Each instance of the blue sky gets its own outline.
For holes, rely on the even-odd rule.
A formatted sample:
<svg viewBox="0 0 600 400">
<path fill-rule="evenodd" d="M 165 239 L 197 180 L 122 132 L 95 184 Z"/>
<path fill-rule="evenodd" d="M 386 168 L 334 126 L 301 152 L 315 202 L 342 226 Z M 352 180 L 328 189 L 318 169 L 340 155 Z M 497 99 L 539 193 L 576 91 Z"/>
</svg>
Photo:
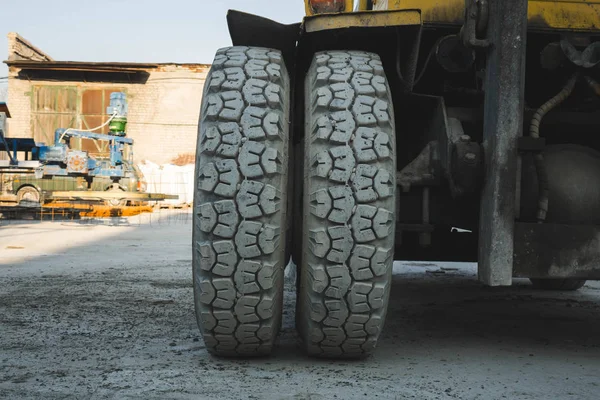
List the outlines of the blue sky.
<svg viewBox="0 0 600 400">
<path fill-rule="evenodd" d="M 17 32 L 56 60 L 83 61 L 173 62 L 211 63 L 215 50 L 231 44 L 225 18 L 228 9 L 234 9 L 264 16 L 283 23 L 299 22 L 304 15 L 303 0 L 111 0 L 34 0 L 22 1 L 0 0 L 0 50 L 3 62 L 7 57 L 7 32 Z M 0 64 L 0 77 L 8 75 L 6 65 Z"/>
</svg>

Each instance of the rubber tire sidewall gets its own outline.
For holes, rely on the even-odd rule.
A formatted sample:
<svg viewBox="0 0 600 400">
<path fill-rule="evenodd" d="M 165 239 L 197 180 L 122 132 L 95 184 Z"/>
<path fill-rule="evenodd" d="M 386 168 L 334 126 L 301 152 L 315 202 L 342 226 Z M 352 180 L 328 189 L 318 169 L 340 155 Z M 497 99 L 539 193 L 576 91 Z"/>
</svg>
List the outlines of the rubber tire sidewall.
<svg viewBox="0 0 600 400">
<path fill-rule="evenodd" d="M 196 317 L 208 351 L 219 356 L 251 356 L 268 355 L 272 350 L 281 324 L 283 296 L 283 271 L 287 262 L 286 240 L 289 223 L 287 202 L 288 180 L 290 81 L 280 50 L 236 46 L 219 50 L 206 80 L 202 102 L 197 145 L 193 235 L 193 274 Z"/>
<path fill-rule="evenodd" d="M 394 119 L 391 92 L 379 57 L 371 53 L 346 51 L 330 51 L 316 54 L 306 77 L 305 86 L 305 135 L 302 260 L 297 307 L 297 324 L 306 349 L 310 355 L 331 358 L 350 358 L 363 357 L 373 351 L 384 324 L 391 283 L 395 226 L 395 191 L 396 157 Z"/>
<path fill-rule="evenodd" d="M 41 196 L 39 190 L 32 186 L 26 186 L 19 188 L 19 189 L 16 194 L 17 198 L 17 204 L 21 204 L 20 203 L 25 201 L 39 204 L 41 201 Z M 34 193 L 37 197 L 37 201 L 35 201 L 25 200 L 24 197 L 27 193 Z"/>
</svg>

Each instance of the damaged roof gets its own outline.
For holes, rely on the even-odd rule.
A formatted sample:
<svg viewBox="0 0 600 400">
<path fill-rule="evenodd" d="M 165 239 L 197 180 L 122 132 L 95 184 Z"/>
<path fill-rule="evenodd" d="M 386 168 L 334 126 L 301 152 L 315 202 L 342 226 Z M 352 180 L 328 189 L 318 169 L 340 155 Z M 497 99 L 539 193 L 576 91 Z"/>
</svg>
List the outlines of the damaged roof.
<svg viewBox="0 0 600 400">
<path fill-rule="evenodd" d="M 127 62 L 93 62 L 71 61 L 57 61 L 16 33 L 12 32 L 8 34 L 9 46 L 9 57 L 4 63 L 10 67 L 32 70 L 69 71 L 125 73 L 134 73 L 157 68 L 164 65 L 204 67 L 209 68 L 211 65 L 198 63 L 149 63 Z"/>
<path fill-rule="evenodd" d="M 45 61 L 23 60 L 8 60 L 3 62 L 10 67 L 33 69 L 84 71 L 107 72 L 134 72 L 142 70 L 158 68 L 159 64 L 153 63 L 139 63 L 117 62 L 89 62 L 67 61 Z"/>
</svg>

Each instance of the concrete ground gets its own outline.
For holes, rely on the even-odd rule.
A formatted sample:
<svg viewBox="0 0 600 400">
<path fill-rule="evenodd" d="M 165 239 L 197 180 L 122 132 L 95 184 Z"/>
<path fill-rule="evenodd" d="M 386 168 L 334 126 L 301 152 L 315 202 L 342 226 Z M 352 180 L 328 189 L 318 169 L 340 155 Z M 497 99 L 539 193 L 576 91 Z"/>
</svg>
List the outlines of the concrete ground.
<svg viewBox="0 0 600 400">
<path fill-rule="evenodd" d="M 483 288 L 476 280 L 473 264 L 396 263 L 386 327 L 374 356 L 362 361 L 326 361 L 307 358 L 300 349 L 294 327 L 294 296 L 290 282 L 286 288 L 284 325 L 278 348 L 271 358 L 234 360 L 213 358 L 207 354 L 194 319 L 191 272 L 191 214 L 174 211 L 155 216 L 86 223 L 76 221 L 0 223 L 0 399 L 101 399 L 352 399 L 356 398 L 401 399 L 600 399 L 600 283 L 590 283 L 577 293 L 536 292 L 523 280 L 511 288 Z"/>
</svg>

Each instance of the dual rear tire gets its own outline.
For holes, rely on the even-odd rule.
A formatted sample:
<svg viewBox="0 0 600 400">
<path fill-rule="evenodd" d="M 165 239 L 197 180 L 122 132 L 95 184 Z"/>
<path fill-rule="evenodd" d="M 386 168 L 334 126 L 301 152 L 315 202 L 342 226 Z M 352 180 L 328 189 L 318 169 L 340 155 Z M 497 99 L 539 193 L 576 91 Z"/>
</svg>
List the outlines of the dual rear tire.
<svg viewBox="0 0 600 400">
<path fill-rule="evenodd" d="M 291 226 L 288 209 L 288 177 L 293 176 L 288 170 L 290 126 L 290 82 L 280 51 L 248 47 L 232 47 L 219 50 L 207 79 L 202 103 L 197 152 L 193 237 L 193 273 L 196 316 L 208 350 L 213 354 L 225 356 L 253 356 L 270 354 L 281 323 L 283 290 L 283 270 L 287 262 L 286 237 Z M 331 51 L 316 54 L 305 81 L 305 136 L 301 258 L 297 308 L 297 326 L 306 349 L 310 355 L 329 357 L 359 357 L 372 352 L 382 329 L 390 290 L 393 256 L 395 191 L 395 152 L 393 110 L 389 87 L 378 55 L 362 52 Z"/>
<path fill-rule="evenodd" d="M 316 54 L 305 81 L 305 128 L 302 262 L 297 310 L 297 324 L 307 351 L 311 355 L 329 357 L 355 357 L 372 353 L 384 323 L 390 289 L 393 257 L 395 217 L 395 155 L 393 111 L 390 92 L 379 57 L 371 53 L 330 51 Z"/>
<path fill-rule="evenodd" d="M 206 82 L 202 104 L 197 150 L 193 236 L 193 274 L 196 317 L 207 348 L 211 353 L 224 356 L 242 356 L 265 355 L 271 352 L 281 323 L 283 287 L 283 270 L 287 262 L 285 247 L 288 224 L 287 211 L 287 163 L 289 147 L 289 122 L 290 82 L 280 52 L 266 49 L 242 47 L 219 49 Z"/>
</svg>

